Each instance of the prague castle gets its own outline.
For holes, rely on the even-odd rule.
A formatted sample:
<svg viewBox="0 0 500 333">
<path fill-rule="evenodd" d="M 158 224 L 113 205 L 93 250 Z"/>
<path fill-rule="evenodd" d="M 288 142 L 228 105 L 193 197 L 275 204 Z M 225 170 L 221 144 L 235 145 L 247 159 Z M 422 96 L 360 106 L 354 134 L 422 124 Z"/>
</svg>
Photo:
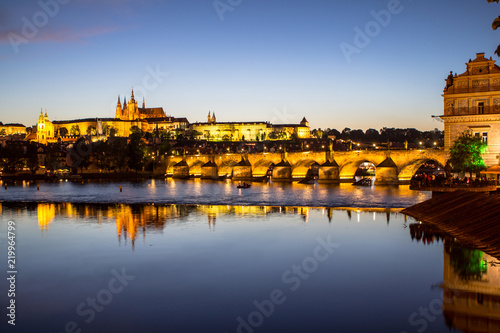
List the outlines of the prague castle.
<svg viewBox="0 0 500 333">
<path fill-rule="evenodd" d="M 139 108 L 137 103 L 135 100 L 133 90 L 132 91 L 131 98 L 128 104 L 124 96 L 123 105 L 120 102 L 120 98 L 118 95 L 118 99 L 115 118 L 122 120 L 132 120 L 152 118 L 165 118 L 166 116 L 164 111 L 162 107 L 156 108 L 145 108 L 145 100 L 143 96 L 142 108 Z"/>
<path fill-rule="evenodd" d="M 129 102 L 124 96 L 122 103 L 118 97 L 114 118 L 93 118 L 57 121 L 50 121 L 47 112 L 41 111 L 36 127 L 36 132 L 29 135 L 26 139 L 44 144 L 67 140 L 76 140 L 77 137 L 87 135 L 96 138 L 103 138 L 110 135 L 124 137 L 129 136 L 133 128 L 137 128 L 145 132 L 164 131 L 173 133 L 174 139 L 180 133 L 186 131 L 197 139 L 213 141 L 239 141 L 243 140 L 254 141 L 273 139 L 310 138 L 309 124 L 305 118 L 298 124 L 282 124 L 274 125 L 267 122 L 216 122 L 215 113 L 209 112 L 206 123 L 196 123 L 190 124 L 186 118 L 177 118 L 166 115 L 162 107 L 146 108 L 144 97 L 140 108 L 132 90 Z"/>
<path fill-rule="evenodd" d="M 448 151 L 457 137 L 466 130 L 470 130 L 474 134 L 482 138 L 487 144 L 487 149 L 484 155 L 484 159 L 486 166 L 498 165 L 500 150 L 500 67 L 496 65 L 494 60 L 485 58 L 483 53 L 477 53 L 476 58 L 466 63 L 466 71 L 459 75 L 451 73 L 446 80 L 446 85 L 443 92 L 444 102 L 444 116 L 439 117 L 444 120 L 445 142 L 445 150 Z"/>
</svg>

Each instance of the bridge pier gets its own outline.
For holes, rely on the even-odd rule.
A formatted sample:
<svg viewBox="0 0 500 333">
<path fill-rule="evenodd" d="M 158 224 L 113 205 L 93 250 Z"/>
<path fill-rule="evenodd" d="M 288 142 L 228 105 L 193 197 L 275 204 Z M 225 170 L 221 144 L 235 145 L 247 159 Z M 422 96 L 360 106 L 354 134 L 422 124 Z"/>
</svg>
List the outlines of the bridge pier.
<svg viewBox="0 0 500 333">
<path fill-rule="evenodd" d="M 252 180 L 252 166 L 250 162 L 246 160 L 242 157 L 241 161 L 234 165 L 233 170 L 233 180 Z"/>
<path fill-rule="evenodd" d="M 319 177 L 318 182 L 321 183 L 330 183 L 339 182 L 340 180 L 340 173 L 339 166 L 335 160 L 331 162 L 328 158 L 327 161 L 323 164 L 319 166 Z"/>
<path fill-rule="evenodd" d="M 189 176 L 189 166 L 185 160 L 182 160 L 174 165 L 173 168 L 173 178 L 188 178 Z"/>
<path fill-rule="evenodd" d="M 282 160 L 281 162 L 275 165 L 273 169 L 272 176 L 273 181 L 279 181 L 283 182 L 292 181 L 292 167 L 289 162 Z"/>
<path fill-rule="evenodd" d="M 210 161 L 201 166 L 201 178 L 204 179 L 217 179 L 219 178 L 218 171 L 218 166 L 214 162 Z"/>
<path fill-rule="evenodd" d="M 376 166 L 376 176 L 375 185 L 395 185 L 399 184 L 398 175 L 398 170 L 397 166 L 391 158 L 387 157 L 383 162 Z"/>
</svg>

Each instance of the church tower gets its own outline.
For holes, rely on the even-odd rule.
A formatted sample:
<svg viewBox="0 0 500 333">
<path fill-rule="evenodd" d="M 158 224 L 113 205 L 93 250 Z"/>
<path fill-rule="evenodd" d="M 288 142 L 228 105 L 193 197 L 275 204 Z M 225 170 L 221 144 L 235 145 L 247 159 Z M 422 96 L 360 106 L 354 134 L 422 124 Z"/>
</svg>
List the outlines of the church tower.
<svg viewBox="0 0 500 333">
<path fill-rule="evenodd" d="M 135 100 L 134 93 L 132 89 L 131 98 L 128 104 L 128 120 L 132 120 L 139 119 L 140 117 L 137 103 Z"/>
<path fill-rule="evenodd" d="M 216 119 L 215 112 L 214 113 L 213 111 L 212 116 L 211 122 L 215 124 L 216 123 Z"/>
<path fill-rule="evenodd" d="M 120 96 L 118 94 L 118 99 L 116 109 L 116 113 L 115 118 L 119 118 L 119 120 L 122 116 L 122 108 L 120 100 Z"/>
<path fill-rule="evenodd" d="M 54 139 L 54 128 L 53 124 L 49 120 L 47 113 L 43 114 L 43 110 L 41 110 L 37 125 L 37 142 L 44 144 L 45 144 L 49 141 L 53 141 Z"/>
<path fill-rule="evenodd" d="M 207 123 L 209 123 L 210 124 L 212 119 L 210 110 L 207 117 Z"/>
</svg>

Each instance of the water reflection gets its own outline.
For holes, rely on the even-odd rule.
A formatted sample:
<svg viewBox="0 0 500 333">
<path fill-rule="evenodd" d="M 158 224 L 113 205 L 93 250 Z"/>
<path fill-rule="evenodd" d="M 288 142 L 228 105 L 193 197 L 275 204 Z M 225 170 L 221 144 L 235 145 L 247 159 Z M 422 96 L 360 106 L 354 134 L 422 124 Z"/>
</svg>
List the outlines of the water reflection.
<svg viewBox="0 0 500 333">
<path fill-rule="evenodd" d="M 43 232 L 49 232 L 49 226 L 57 216 L 75 221 L 84 220 L 94 220 L 100 223 L 116 223 L 116 233 L 120 244 L 130 242 L 133 249 L 136 240 L 140 237 L 145 238 L 148 231 L 162 230 L 171 223 L 180 223 L 191 214 L 206 216 L 209 230 L 215 232 L 216 221 L 218 216 L 226 215 L 241 218 L 274 215 L 300 215 L 305 223 L 309 222 L 309 217 L 312 210 L 320 210 L 327 221 L 331 223 L 335 213 L 346 212 L 350 221 L 354 212 L 356 221 L 359 222 L 362 214 L 370 214 L 374 222 L 378 216 L 385 216 L 388 224 L 391 214 L 397 214 L 401 209 L 381 208 L 316 208 L 292 206 L 241 206 L 219 205 L 144 205 L 114 204 L 108 205 L 68 203 L 27 203 L 23 204 L 15 203 L 0 203 L 0 212 L 3 206 L 10 209 L 15 207 L 19 208 L 25 206 L 28 211 L 36 210 L 39 228 Z"/>
<path fill-rule="evenodd" d="M 444 262 L 443 301 L 443 313 L 449 326 L 468 332 L 500 332 L 500 262 L 495 258 L 481 251 L 462 247 L 462 246 L 451 241 L 445 241 Z"/>
<path fill-rule="evenodd" d="M 138 277 L 128 290 L 116 297 L 108 310 L 84 331 L 112 331 L 115 324 L 148 306 L 140 315 L 145 319 L 132 328 L 121 327 L 121 332 L 158 331 L 158 327 L 169 325 L 164 331 L 181 332 L 234 332 L 238 317 L 254 312 L 254 300 L 264 301 L 275 288 L 288 290 L 281 277 L 294 265 L 309 262 L 319 238 L 341 243 L 340 247 L 311 274 L 300 289 L 287 294 L 288 302 L 280 306 L 259 332 L 298 331 L 302 332 L 351 331 L 367 332 L 376 327 L 386 326 L 385 332 L 417 332 L 422 326 L 409 324 L 408 317 L 423 307 L 436 304 L 435 320 L 429 323 L 426 332 L 462 331 L 467 332 L 494 332 L 500 330 L 500 272 L 499 260 L 482 252 L 462 246 L 452 238 L 400 214 L 398 209 L 378 208 L 315 208 L 299 206 L 86 204 L 61 203 L 1 203 L 0 227 L 8 219 L 16 219 L 19 235 L 23 237 L 23 277 L 36 283 L 26 284 L 20 295 L 27 320 L 22 323 L 36 328 L 22 331 L 44 331 L 54 331 L 73 318 L 75 307 L 90 295 L 94 295 L 107 284 L 110 270 L 126 267 L 128 273 Z M 190 321 L 193 312 L 200 316 L 199 323 Z M 47 317 L 55 318 L 58 313 L 59 319 L 47 324 Z M 80 324 L 86 325 L 82 318 L 76 317 Z M 47 306 L 47 299 L 51 299 L 53 306 Z M 439 288 L 431 288 L 439 280 Z M 320 323 L 311 329 L 311 323 Z"/>
<path fill-rule="evenodd" d="M 421 223 L 415 223 L 410 225 L 411 238 L 426 245 L 444 243 L 443 260 L 443 281 L 441 285 L 443 291 L 442 312 L 448 327 L 465 332 L 500 332 L 500 260 L 484 252 L 463 246 L 452 237 L 431 227 Z"/>
</svg>

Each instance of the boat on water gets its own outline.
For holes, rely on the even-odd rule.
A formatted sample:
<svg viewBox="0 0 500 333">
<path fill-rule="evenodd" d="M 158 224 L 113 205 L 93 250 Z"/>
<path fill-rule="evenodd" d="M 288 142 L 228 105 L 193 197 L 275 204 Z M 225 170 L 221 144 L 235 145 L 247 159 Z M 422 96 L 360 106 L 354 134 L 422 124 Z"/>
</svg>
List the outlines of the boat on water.
<svg viewBox="0 0 500 333">
<path fill-rule="evenodd" d="M 251 184 L 245 183 L 240 183 L 237 187 L 239 189 L 243 189 L 252 187 L 251 186 Z"/>
<path fill-rule="evenodd" d="M 317 182 L 315 178 L 305 178 L 303 179 L 297 183 L 301 184 L 304 184 L 313 185 L 317 183 Z"/>
<path fill-rule="evenodd" d="M 366 187 L 372 186 L 372 179 L 370 178 L 363 178 L 358 181 L 355 182 L 351 185 L 360 186 L 368 186 Z"/>
</svg>

